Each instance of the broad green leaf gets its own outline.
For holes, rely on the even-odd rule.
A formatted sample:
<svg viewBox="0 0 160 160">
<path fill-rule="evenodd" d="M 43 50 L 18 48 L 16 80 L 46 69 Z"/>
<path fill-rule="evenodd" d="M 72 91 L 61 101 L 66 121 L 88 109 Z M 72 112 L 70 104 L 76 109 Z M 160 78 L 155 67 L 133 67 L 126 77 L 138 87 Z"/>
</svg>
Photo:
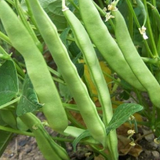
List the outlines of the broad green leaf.
<svg viewBox="0 0 160 160">
<path fill-rule="evenodd" d="M 0 130 L 0 158 L 6 148 L 8 144 L 9 143 L 12 136 L 12 133 Z"/>
<path fill-rule="evenodd" d="M 0 68 L 0 105 L 2 105 L 8 102 L 14 98 L 18 92 L 18 82 L 16 70 L 13 62 L 9 60 L 4 63 L 3 64 Z"/>
<path fill-rule="evenodd" d="M 48 8 L 47 8 L 49 4 L 52 4 L 50 3 L 54 2 L 58 0 L 39 0 L 39 1 L 41 5 L 46 11 L 48 14 L 49 10 Z"/>
<path fill-rule="evenodd" d="M 40 4 L 45 11 L 56 26 L 59 29 L 57 30 L 62 30 L 66 28 L 67 26 L 67 22 L 62 12 L 62 1 L 60 0 L 39 0 Z M 23 9 L 24 10 L 26 11 L 27 10 L 27 6 L 26 5 L 25 0 L 22 0 L 21 5 Z"/>
<path fill-rule="evenodd" d="M 65 29 L 67 26 L 67 22 L 62 12 L 62 4 L 61 0 L 57 0 L 53 2 L 49 4 L 48 4 L 47 8 L 48 12 L 47 13 L 53 22 L 59 30 Z"/>
<path fill-rule="evenodd" d="M 21 96 L 20 100 L 18 104 L 16 112 L 17 116 L 20 116 L 28 112 L 33 112 L 42 107 L 42 106 L 38 101 L 38 99 L 36 93 L 34 91 L 33 86 L 28 76 L 26 76 L 23 87 L 23 91 L 21 92 L 23 92 Z"/>
<path fill-rule="evenodd" d="M 109 134 L 110 131 L 115 129 L 117 128 L 128 120 L 130 116 L 137 112 L 141 111 L 142 109 L 143 111 L 143 107 L 141 105 L 132 103 L 127 103 L 119 105 L 115 111 L 113 116 L 111 120 L 106 129 L 107 134 Z"/>
</svg>

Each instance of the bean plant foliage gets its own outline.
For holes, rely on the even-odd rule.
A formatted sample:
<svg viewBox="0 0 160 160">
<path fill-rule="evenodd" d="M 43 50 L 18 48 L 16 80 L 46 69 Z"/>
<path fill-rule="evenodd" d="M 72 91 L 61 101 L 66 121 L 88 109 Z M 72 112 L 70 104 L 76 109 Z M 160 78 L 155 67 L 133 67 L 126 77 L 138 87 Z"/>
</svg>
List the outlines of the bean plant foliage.
<svg viewBox="0 0 160 160">
<path fill-rule="evenodd" d="M 140 127 L 144 126 L 149 128 L 158 139 L 155 140 L 157 144 L 160 136 L 159 124 L 160 122 L 160 92 L 159 94 L 160 72 L 159 58 L 160 50 L 160 32 L 159 28 L 160 22 L 160 1 L 150 0 L 108 0 L 104 1 L 98 0 L 92 1 L 76 0 L 0 0 L 0 110 L 0 154 L 1 156 L 14 134 L 17 134 L 35 137 L 37 144 L 45 159 L 71 159 L 71 155 L 67 151 L 67 145 L 68 141 L 73 148 L 72 152 L 76 152 L 79 144 L 84 144 L 92 151 L 92 155 L 84 158 L 96 159 L 95 157 L 112 160 L 117 160 L 120 154 L 118 147 L 118 129 L 128 126 L 133 133 L 138 134 Z M 134 62 L 141 62 L 134 65 L 133 61 L 126 58 L 123 49 L 125 45 L 129 46 L 134 45 L 136 54 L 131 50 L 125 51 L 129 54 L 138 57 Z M 117 31 L 117 25 L 120 20 L 115 17 L 117 12 L 121 15 L 127 28 L 127 35 L 122 28 Z M 15 18 L 10 24 L 4 15 L 5 11 L 4 7 L 8 8 L 5 13 Z M 118 36 L 120 32 L 126 37 L 129 36 L 129 40 L 127 41 L 121 37 L 122 47 Z M 138 144 L 130 134 L 128 139 L 136 146 Z M 46 129 L 47 127 L 54 131 L 56 136 L 51 136 Z M 45 118 L 43 122 L 37 113 L 43 113 Z M 99 26 L 97 30 L 91 30 L 92 26 Z M 94 14 L 87 13 L 86 5 L 91 6 L 87 9 Z M 16 27 L 16 21 L 21 25 Z M 149 75 L 147 80 L 142 78 Z M 142 72 L 145 65 L 146 72 Z M 106 54 L 113 54 L 113 58 L 109 58 L 112 56 Z M 99 37 L 99 34 L 104 35 L 104 37 Z M 24 33 L 25 37 L 18 33 Z M 124 69 L 127 73 L 122 73 Z M 38 15 L 42 17 L 41 21 Z M 116 51 L 117 57 L 114 56 Z M 48 150 L 43 146 L 47 146 Z"/>
</svg>

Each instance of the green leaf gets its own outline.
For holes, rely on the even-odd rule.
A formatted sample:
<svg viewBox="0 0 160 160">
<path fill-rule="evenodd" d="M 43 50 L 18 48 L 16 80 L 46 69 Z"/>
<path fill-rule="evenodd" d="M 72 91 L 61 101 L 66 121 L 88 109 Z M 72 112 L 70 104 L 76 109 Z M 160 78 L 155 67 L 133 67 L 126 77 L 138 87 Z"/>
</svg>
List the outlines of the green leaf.
<svg viewBox="0 0 160 160">
<path fill-rule="evenodd" d="M 65 28 L 67 29 L 64 29 L 60 36 L 61 39 L 63 43 L 66 47 L 68 49 L 69 46 L 67 38 L 70 30 L 70 28 Z"/>
<path fill-rule="evenodd" d="M 67 22 L 62 12 L 62 1 L 60 0 L 55 0 L 55 1 L 48 4 L 47 8 L 48 12 L 46 11 L 50 18 L 59 30 L 60 28 L 61 30 L 66 28 L 67 26 Z"/>
<path fill-rule="evenodd" d="M 88 130 L 85 130 L 84 132 L 80 134 L 77 138 L 75 138 L 72 144 L 73 146 L 73 150 L 76 151 L 76 147 L 79 142 L 83 139 L 87 137 L 90 137 L 91 135 Z"/>
<path fill-rule="evenodd" d="M 18 92 L 18 80 L 16 70 L 14 64 L 11 60 L 9 60 L 4 63 L 3 64 L 0 68 L 0 98 L 1 96 L 0 101 L 0 105 L 2 105 L 8 102 L 14 98 Z"/>
<path fill-rule="evenodd" d="M 63 98 L 63 102 L 69 102 L 71 100 L 72 96 L 68 87 L 68 86 L 60 83 L 58 84 L 59 86 L 59 92 L 62 98 Z"/>
<path fill-rule="evenodd" d="M 75 42 L 72 42 L 69 46 L 69 48 L 68 48 L 72 56 L 75 57 L 81 52 L 80 50 Z"/>
<path fill-rule="evenodd" d="M 42 107 L 43 105 L 38 102 L 38 99 L 36 93 L 34 91 L 33 86 L 28 76 L 26 76 L 25 79 L 23 87 L 23 91 L 21 92 L 23 92 L 21 96 L 20 100 L 18 104 L 16 112 L 17 116 L 20 116 L 29 112 L 33 112 Z"/>
<path fill-rule="evenodd" d="M 130 116 L 137 112 L 141 111 L 142 109 L 143 111 L 143 107 L 141 105 L 132 103 L 127 103 L 119 105 L 114 113 L 114 114 L 111 120 L 106 129 L 107 134 L 109 134 L 110 131 L 115 129 L 117 128 L 128 120 Z"/>
<path fill-rule="evenodd" d="M 9 143 L 12 136 L 12 133 L 0 130 L 0 158 L 6 148 L 8 144 Z"/>
<path fill-rule="evenodd" d="M 47 8 L 49 4 L 56 1 L 57 0 L 39 0 L 39 1 L 41 5 L 46 11 L 48 13 L 49 12 L 48 8 Z"/>
<path fill-rule="evenodd" d="M 79 75 L 81 78 L 84 74 L 84 64 L 80 63 L 75 63 L 75 65 L 77 69 Z"/>
</svg>

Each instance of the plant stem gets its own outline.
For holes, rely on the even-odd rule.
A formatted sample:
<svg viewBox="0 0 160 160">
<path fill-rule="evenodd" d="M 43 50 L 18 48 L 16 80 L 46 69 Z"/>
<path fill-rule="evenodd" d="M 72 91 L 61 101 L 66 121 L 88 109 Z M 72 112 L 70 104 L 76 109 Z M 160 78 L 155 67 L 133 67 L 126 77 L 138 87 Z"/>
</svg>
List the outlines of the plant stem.
<svg viewBox="0 0 160 160">
<path fill-rule="evenodd" d="M 10 39 L 7 37 L 9 36 L 7 36 L 3 33 L 0 31 L 0 39 L 4 41 L 10 45 L 12 45 Z"/>
<path fill-rule="evenodd" d="M 0 109 L 4 108 L 19 101 L 20 99 L 20 97 L 18 97 L 13 100 L 0 106 Z"/>
<path fill-rule="evenodd" d="M 0 126 L 0 130 L 1 130 L 14 133 L 23 135 L 30 136 L 34 137 L 33 133 L 21 131 L 11 128 L 2 126 Z"/>
<path fill-rule="evenodd" d="M 147 13 L 147 19 L 146 24 L 148 31 L 148 33 L 151 45 L 152 49 L 153 53 L 152 51 L 154 57 L 159 57 L 158 54 L 155 43 L 152 30 L 150 23 L 149 15 L 147 5 L 146 0 L 143 0 L 143 1 L 145 8 L 145 9 Z"/>
<path fill-rule="evenodd" d="M 104 5 L 102 0 L 98 0 L 99 4 L 100 7 L 103 8 L 104 8 Z"/>
<path fill-rule="evenodd" d="M 138 20 L 134 11 L 131 3 L 130 0 L 126 0 L 126 2 L 128 6 L 130 11 L 132 12 L 134 20 L 138 28 L 141 28 L 141 26 Z M 145 40 L 144 39 L 144 44 L 146 48 L 146 49 L 151 57 L 155 57 L 154 56 L 151 51 L 147 41 Z"/>
</svg>

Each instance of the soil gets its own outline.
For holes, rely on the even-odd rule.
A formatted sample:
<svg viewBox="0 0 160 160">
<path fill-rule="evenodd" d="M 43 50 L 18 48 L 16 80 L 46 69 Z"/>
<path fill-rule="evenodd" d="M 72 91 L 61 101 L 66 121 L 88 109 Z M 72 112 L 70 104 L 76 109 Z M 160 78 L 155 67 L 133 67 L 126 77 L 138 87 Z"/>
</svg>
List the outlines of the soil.
<svg viewBox="0 0 160 160">
<path fill-rule="evenodd" d="M 131 129 L 131 126 L 126 125 L 128 124 L 123 124 L 122 126 L 117 129 L 118 141 L 119 160 L 160 160 L 160 144 L 155 143 L 154 139 L 156 138 L 152 131 L 146 127 L 142 126 L 138 126 L 138 132 L 134 134 L 134 135 L 130 137 L 127 133 L 127 131 Z M 38 148 L 37 145 L 35 138 L 21 135 L 14 135 L 0 159 L 1 160 L 45 160 Z M 106 160 L 101 156 L 99 156 L 95 154 L 94 153 L 90 147 L 82 145 L 78 145 L 77 150 L 78 151 L 74 152 L 71 144 L 70 143 L 66 143 L 66 147 L 65 147 L 71 160 Z M 46 128 L 49 133 L 54 137 L 56 136 L 56 133 L 52 130 L 48 128 Z M 42 120 L 44 119 L 43 115 L 39 113 L 38 117 Z M 81 121 L 81 118 L 77 120 Z M 75 116 L 79 118 L 76 114 Z M 135 116 L 139 118 L 136 114 Z M 135 143 L 130 143 L 133 142 Z"/>
<path fill-rule="evenodd" d="M 128 145 L 130 141 L 127 136 L 122 133 L 125 132 L 125 128 L 127 131 L 127 127 L 122 126 L 117 130 L 119 143 L 119 151 L 120 157 L 119 155 L 119 160 L 160 160 L 160 144 L 156 144 L 154 141 L 154 136 L 148 128 L 142 127 L 140 128 L 138 133 L 135 134 L 132 138 L 136 144 L 135 146 L 131 147 L 131 145 Z M 43 156 L 39 150 L 36 143 L 35 139 L 32 137 L 25 136 L 21 135 L 14 135 L 12 139 L 0 159 L 1 160 L 45 160 Z M 77 152 L 73 152 L 71 144 L 66 144 L 67 151 L 69 155 L 71 160 L 87 160 L 91 159 L 96 160 L 103 160 L 102 156 L 97 156 L 93 155 L 93 153 L 91 149 L 86 146 L 79 145 L 77 149 Z M 55 133 L 50 133 L 54 134 L 55 137 Z"/>
</svg>

